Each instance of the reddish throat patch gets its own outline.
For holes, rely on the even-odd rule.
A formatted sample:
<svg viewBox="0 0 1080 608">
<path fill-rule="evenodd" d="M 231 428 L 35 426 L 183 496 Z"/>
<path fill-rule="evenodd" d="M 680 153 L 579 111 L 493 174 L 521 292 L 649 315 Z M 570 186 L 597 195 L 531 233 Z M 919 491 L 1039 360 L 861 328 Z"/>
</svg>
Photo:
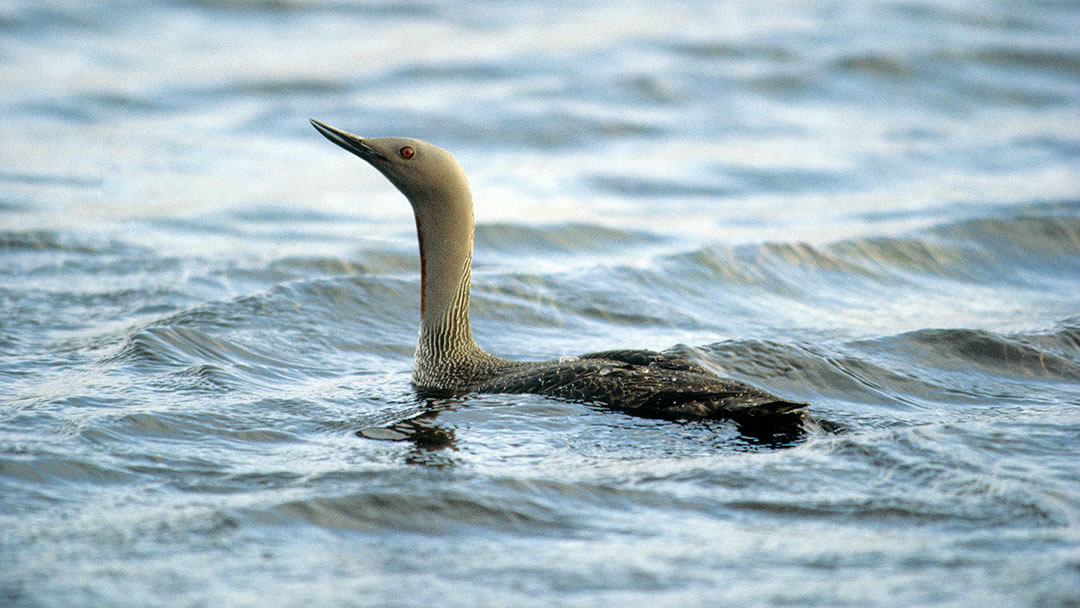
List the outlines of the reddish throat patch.
<svg viewBox="0 0 1080 608">
<path fill-rule="evenodd" d="M 423 232 L 421 226 L 419 217 L 415 217 L 420 255 L 421 285 L 420 311 L 422 320 L 424 316 L 426 293 L 426 270 L 425 251 L 423 239 Z"/>
</svg>

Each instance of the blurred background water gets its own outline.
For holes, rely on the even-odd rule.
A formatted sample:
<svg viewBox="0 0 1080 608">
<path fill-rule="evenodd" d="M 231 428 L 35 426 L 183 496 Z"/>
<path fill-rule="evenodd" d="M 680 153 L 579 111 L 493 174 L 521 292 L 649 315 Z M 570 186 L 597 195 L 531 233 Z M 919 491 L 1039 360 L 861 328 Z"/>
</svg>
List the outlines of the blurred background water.
<svg viewBox="0 0 1080 608">
<path fill-rule="evenodd" d="M 108 1 L 6 0 L 0 7 L 0 603 L 6 606 L 712 606 L 1077 606 L 1080 595 L 1080 4 L 1064 1 L 648 2 Z M 670 423 L 531 396 L 475 396 L 431 403 L 416 399 L 408 381 L 418 316 L 418 262 L 410 206 L 382 177 L 311 130 L 309 117 L 367 136 L 414 136 L 445 146 L 463 162 L 478 200 L 473 305 L 477 341 L 503 357 L 537 359 L 619 347 L 675 348 L 718 372 L 809 403 L 822 427 L 786 441 L 762 441 L 725 422 Z"/>
</svg>

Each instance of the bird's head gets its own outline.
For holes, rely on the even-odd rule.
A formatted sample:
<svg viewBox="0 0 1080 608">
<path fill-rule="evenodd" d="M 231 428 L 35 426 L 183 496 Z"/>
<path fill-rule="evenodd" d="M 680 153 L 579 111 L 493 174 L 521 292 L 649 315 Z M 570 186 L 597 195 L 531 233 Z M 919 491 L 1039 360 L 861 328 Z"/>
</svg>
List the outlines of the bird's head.
<svg viewBox="0 0 1080 608">
<path fill-rule="evenodd" d="M 466 198 L 471 205 L 471 193 L 465 173 L 455 158 L 447 151 L 433 144 L 418 139 L 390 137 L 386 138 L 363 138 L 312 119 L 311 124 L 329 140 L 366 161 L 378 170 L 406 196 L 414 207 L 439 204 Z"/>
</svg>

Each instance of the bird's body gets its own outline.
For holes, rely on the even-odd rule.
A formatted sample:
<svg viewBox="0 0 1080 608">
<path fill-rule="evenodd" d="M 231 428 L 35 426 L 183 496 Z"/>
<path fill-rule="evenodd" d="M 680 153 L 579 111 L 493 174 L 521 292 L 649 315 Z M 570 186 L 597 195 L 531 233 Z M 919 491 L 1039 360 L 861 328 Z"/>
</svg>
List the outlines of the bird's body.
<svg viewBox="0 0 1080 608">
<path fill-rule="evenodd" d="M 547 362 L 520 362 L 500 358 L 483 351 L 473 340 L 469 312 L 470 283 L 474 225 L 472 195 L 465 173 L 450 153 L 424 141 L 402 138 L 364 139 L 313 120 L 314 127 L 331 141 L 369 162 L 406 196 L 414 210 L 420 247 L 421 271 L 421 323 L 413 370 L 413 383 L 420 392 L 440 394 L 491 393 L 533 393 L 582 402 L 595 403 L 641 415 L 668 418 L 730 418 L 738 420 L 780 416 L 788 419 L 805 415 L 805 404 L 788 401 L 743 383 L 719 377 L 699 365 L 677 355 L 641 350 L 604 351 Z"/>
</svg>

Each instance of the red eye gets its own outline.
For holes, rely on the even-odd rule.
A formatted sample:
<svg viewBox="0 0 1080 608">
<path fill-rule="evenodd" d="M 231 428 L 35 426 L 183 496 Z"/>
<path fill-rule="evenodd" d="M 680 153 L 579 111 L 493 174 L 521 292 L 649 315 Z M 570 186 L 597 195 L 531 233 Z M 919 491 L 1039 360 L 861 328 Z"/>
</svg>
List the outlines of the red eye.
<svg viewBox="0 0 1080 608">
<path fill-rule="evenodd" d="M 399 153 L 403 159 L 410 159 L 414 156 L 415 152 L 413 148 L 408 146 L 400 148 Z"/>
</svg>

